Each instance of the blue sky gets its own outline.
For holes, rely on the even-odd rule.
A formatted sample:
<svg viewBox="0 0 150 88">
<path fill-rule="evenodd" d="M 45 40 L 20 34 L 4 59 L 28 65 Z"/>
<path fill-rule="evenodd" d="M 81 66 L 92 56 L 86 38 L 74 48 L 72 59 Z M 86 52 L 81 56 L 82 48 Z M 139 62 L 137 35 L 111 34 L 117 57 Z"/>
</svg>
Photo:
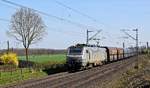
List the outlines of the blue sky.
<svg viewBox="0 0 150 88">
<path fill-rule="evenodd" d="M 121 37 L 125 35 L 119 30 L 124 29 L 133 29 L 138 28 L 139 30 L 139 35 L 140 41 L 144 42 L 148 41 L 150 42 L 149 36 L 150 30 L 150 1 L 148 0 L 57 0 L 58 1 L 81 12 L 90 16 L 97 20 L 97 22 L 95 22 L 85 17 L 66 8 L 59 5 L 55 2 L 55 0 L 10 0 L 16 3 L 36 9 L 47 13 L 50 14 L 60 17 L 85 25 L 92 26 L 90 27 L 85 27 L 81 28 L 71 24 L 64 21 L 57 20 L 57 19 L 45 16 L 41 14 L 40 14 L 42 17 L 47 27 L 47 31 L 48 33 L 44 38 L 43 40 L 38 42 L 38 43 L 31 46 L 31 48 L 36 48 L 34 47 L 43 48 L 51 48 L 60 49 L 66 48 L 77 43 L 85 43 L 86 39 L 86 31 L 87 29 L 92 30 L 97 30 L 102 29 L 103 31 L 98 36 L 99 38 L 103 37 L 107 38 L 105 39 L 100 41 L 100 45 L 121 47 L 123 41 L 125 41 L 127 46 L 129 46 L 133 45 L 134 41 L 131 39 L 127 39 L 125 40 L 119 37 Z M 1 32 L 0 42 L 1 48 L 6 48 L 6 41 L 10 39 L 11 47 L 19 48 L 23 47 L 23 46 L 12 38 L 7 36 L 6 31 L 10 30 L 9 29 L 9 22 L 1 21 L 0 22 L 0 34 Z M 11 16 L 15 13 L 18 7 L 13 6 L 5 3 L 0 0 L 0 18 L 6 19 L 10 20 Z M 136 34 L 135 33 L 131 31 L 128 32 L 134 36 Z M 90 43 L 94 43 L 96 42 L 92 42 Z"/>
</svg>

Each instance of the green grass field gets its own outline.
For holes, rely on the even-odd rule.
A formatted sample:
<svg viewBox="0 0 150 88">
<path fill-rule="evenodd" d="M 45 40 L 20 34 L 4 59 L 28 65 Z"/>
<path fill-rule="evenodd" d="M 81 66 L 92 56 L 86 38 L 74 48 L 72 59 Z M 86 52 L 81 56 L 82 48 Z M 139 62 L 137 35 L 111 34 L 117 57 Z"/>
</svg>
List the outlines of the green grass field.
<svg viewBox="0 0 150 88">
<path fill-rule="evenodd" d="M 29 61 L 31 61 L 41 63 L 52 62 L 50 63 L 54 62 L 56 63 L 56 62 L 60 63 L 64 63 L 66 60 L 66 55 L 64 54 L 56 54 L 52 55 L 30 55 L 29 57 Z M 26 60 L 25 56 L 19 56 L 19 60 Z"/>
</svg>

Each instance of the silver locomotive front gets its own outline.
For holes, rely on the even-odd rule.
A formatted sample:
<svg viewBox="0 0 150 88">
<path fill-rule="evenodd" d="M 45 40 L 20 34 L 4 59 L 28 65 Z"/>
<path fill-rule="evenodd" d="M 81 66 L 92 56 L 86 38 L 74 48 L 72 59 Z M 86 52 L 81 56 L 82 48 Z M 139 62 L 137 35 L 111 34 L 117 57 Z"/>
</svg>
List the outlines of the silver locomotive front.
<svg viewBox="0 0 150 88">
<path fill-rule="evenodd" d="M 66 61 L 68 70 L 73 70 L 80 69 L 82 66 L 82 62 L 83 48 L 81 47 L 69 47 L 68 49 L 67 56 L 67 60 Z"/>
</svg>

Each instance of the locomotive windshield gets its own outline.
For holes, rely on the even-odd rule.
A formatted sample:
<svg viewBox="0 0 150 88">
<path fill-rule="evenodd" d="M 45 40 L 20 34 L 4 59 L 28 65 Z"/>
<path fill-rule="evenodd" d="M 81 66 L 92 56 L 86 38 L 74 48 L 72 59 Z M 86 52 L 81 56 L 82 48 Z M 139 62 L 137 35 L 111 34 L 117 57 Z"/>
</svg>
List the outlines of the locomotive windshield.
<svg viewBox="0 0 150 88">
<path fill-rule="evenodd" d="M 73 54 L 77 55 L 81 55 L 82 53 L 82 48 L 72 47 L 69 49 L 69 54 L 75 55 Z"/>
</svg>

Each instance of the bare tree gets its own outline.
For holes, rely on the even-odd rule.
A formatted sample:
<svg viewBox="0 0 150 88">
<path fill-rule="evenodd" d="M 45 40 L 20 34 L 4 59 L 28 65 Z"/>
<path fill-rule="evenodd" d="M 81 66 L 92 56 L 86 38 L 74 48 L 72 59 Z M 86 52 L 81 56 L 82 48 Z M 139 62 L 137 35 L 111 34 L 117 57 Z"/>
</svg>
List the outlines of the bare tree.
<svg viewBox="0 0 150 88">
<path fill-rule="evenodd" d="M 30 45 L 35 43 L 42 39 L 43 37 L 46 33 L 46 31 L 44 23 L 42 20 L 42 19 L 39 14 L 38 14 L 34 11 L 32 9 L 26 8 L 21 8 L 13 15 L 12 15 L 10 27 L 10 30 L 7 32 L 12 36 L 18 41 L 22 42 L 23 45 L 25 49 L 27 63 L 28 61 L 28 50 Z"/>
</svg>

